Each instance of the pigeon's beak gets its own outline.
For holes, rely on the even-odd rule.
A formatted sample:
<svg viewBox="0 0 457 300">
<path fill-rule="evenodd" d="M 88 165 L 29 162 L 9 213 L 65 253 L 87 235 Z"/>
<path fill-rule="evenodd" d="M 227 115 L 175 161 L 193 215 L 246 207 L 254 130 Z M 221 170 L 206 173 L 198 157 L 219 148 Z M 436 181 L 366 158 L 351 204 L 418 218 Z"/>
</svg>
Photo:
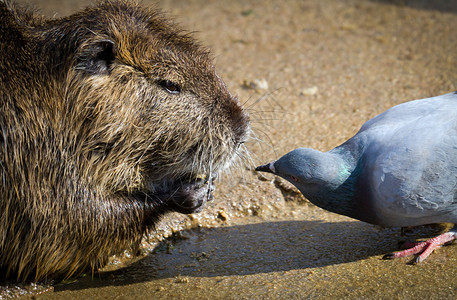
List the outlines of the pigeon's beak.
<svg viewBox="0 0 457 300">
<path fill-rule="evenodd" d="M 274 161 L 267 164 L 256 167 L 256 171 L 272 173 L 275 174 L 276 172 L 274 166 L 275 161 L 274 163 Z"/>
</svg>

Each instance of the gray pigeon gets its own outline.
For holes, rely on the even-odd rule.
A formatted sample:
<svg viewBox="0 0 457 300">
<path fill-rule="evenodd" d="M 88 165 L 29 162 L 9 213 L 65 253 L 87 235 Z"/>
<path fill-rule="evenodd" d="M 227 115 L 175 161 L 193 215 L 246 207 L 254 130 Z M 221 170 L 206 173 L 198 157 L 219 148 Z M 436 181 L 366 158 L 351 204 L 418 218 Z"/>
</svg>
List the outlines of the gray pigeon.
<svg viewBox="0 0 457 300">
<path fill-rule="evenodd" d="M 425 260 L 432 251 L 456 239 L 457 233 L 457 92 L 436 97 L 408 102 L 396 106 L 366 122 L 356 135 L 341 145 L 327 152 L 322 152 L 307 148 L 298 148 L 286 154 L 277 160 L 265 165 L 257 167 L 257 171 L 270 172 L 287 180 L 293 184 L 314 204 L 329 211 L 385 227 L 406 227 L 437 223 L 453 223 L 454 227 L 449 231 L 425 242 L 417 243 L 410 249 L 385 255 L 384 260 L 418 254 L 415 263 Z"/>
</svg>

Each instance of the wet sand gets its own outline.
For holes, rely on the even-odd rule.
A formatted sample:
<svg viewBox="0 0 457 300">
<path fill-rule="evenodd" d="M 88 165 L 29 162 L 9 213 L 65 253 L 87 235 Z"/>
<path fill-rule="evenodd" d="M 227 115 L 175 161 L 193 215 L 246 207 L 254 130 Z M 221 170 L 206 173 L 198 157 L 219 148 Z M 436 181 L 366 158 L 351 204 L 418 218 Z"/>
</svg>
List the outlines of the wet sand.
<svg viewBox="0 0 457 300">
<path fill-rule="evenodd" d="M 254 136 L 248 146 L 252 155 L 246 166 L 233 169 L 219 179 L 215 198 L 202 213 L 188 216 L 173 214 L 165 218 L 154 235 L 144 242 L 144 256 L 136 259 L 116 258 L 102 273 L 51 286 L 43 285 L 1 289 L 0 296 L 27 294 L 24 298 L 53 299 L 193 299 L 241 299 L 290 298 L 319 299 L 338 298 L 361 299 L 455 299 L 457 295 L 457 281 L 454 270 L 457 257 L 457 246 L 443 247 L 423 263 L 415 266 L 406 264 L 410 260 L 382 261 L 382 255 L 397 249 L 397 243 L 403 240 L 433 236 L 441 228 L 431 227 L 420 228 L 402 237 L 399 229 L 385 229 L 326 212 L 312 205 L 285 182 L 272 177 L 256 174 L 251 170 L 254 165 L 267 162 L 299 146 L 310 147 L 325 151 L 337 146 L 353 135 L 366 120 L 401 102 L 433 96 L 457 90 L 457 3 L 453 1 L 341 0 L 242 1 L 164 0 L 155 5 L 173 16 L 213 50 L 219 72 L 231 90 L 248 108 L 251 114 Z M 35 1 L 45 14 L 67 15 L 90 1 Z"/>
</svg>

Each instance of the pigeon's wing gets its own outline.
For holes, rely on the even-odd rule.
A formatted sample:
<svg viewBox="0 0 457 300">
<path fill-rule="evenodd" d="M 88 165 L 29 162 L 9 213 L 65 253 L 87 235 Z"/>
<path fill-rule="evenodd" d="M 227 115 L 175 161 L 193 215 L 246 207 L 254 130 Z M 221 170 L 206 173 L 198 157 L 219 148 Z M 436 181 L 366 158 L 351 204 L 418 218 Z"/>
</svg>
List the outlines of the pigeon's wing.
<svg viewBox="0 0 457 300">
<path fill-rule="evenodd" d="M 439 96 L 406 102 L 395 106 L 367 121 L 360 129 L 359 133 L 369 130 L 370 131 L 379 127 L 391 126 L 395 128 L 400 125 L 401 126 L 410 122 L 415 122 L 420 119 L 431 115 L 439 117 L 440 114 L 457 114 L 457 110 L 453 108 L 457 106 L 457 92 L 455 92 Z"/>
<path fill-rule="evenodd" d="M 457 94 L 448 94 L 442 96 L 409 102 L 395 107 L 367 122 L 361 130 L 361 134 L 365 135 L 367 145 L 363 155 L 363 173 L 367 175 L 372 197 L 371 201 L 378 216 L 388 226 L 406 226 L 440 222 L 457 222 L 457 202 L 456 198 L 457 180 Z"/>
</svg>

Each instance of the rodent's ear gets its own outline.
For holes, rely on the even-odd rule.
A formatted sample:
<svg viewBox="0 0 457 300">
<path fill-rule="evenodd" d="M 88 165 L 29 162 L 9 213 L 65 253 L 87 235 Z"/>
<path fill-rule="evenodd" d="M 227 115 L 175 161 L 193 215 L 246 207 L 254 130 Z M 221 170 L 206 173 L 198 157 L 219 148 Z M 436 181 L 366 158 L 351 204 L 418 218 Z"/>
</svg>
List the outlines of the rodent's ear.
<svg viewBox="0 0 457 300">
<path fill-rule="evenodd" d="M 104 39 L 102 40 L 98 40 L 91 43 L 86 46 L 79 56 L 77 60 L 76 69 L 85 71 L 91 74 L 109 74 L 111 64 L 115 61 L 115 53 L 116 49 L 115 44 L 112 40 L 108 39 Z"/>
</svg>

